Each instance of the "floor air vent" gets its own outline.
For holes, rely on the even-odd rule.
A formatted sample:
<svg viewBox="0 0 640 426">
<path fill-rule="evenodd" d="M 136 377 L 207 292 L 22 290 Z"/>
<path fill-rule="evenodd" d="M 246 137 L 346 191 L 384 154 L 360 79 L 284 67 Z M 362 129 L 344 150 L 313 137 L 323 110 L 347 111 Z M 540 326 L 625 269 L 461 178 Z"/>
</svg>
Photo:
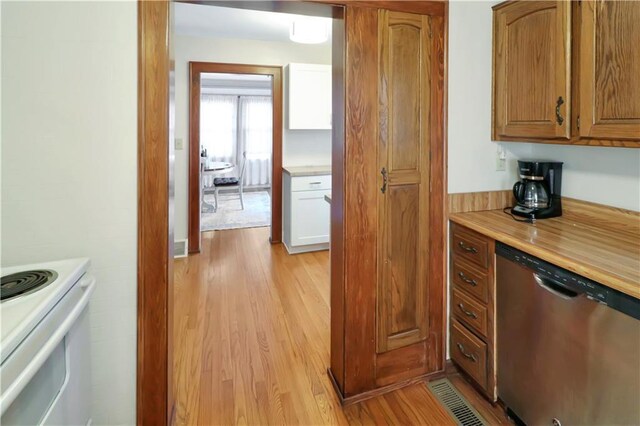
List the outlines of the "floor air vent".
<svg viewBox="0 0 640 426">
<path fill-rule="evenodd" d="M 456 389 L 448 379 L 440 379 L 428 383 L 428 386 L 432 392 L 440 401 L 450 414 L 455 418 L 459 425 L 466 426 L 487 426 L 486 422 L 482 417 Z"/>
</svg>

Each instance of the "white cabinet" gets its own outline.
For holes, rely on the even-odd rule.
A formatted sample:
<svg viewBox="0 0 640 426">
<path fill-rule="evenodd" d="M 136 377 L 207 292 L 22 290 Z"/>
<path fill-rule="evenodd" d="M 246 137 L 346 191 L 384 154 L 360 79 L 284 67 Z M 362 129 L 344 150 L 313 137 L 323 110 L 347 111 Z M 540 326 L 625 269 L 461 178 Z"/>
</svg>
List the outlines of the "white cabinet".
<svg viewBox="0 0 640 426">
<path fill-rule="evenodd" d="M 292 63 L 287 66 L 288 108 L 288 129 L 331 129 L 331 115 L 332 111 L 331 98 L 332 89 L 331 84 L 331 65 L 304 64 Z"/>
<path fill-rule="evenodd" d="M 330 206 L 325 199 L 325 195 L 331 196 L 331 175 L 311 176 L 293 176 L 285 172 L 283 176 L 283 240 L 288 253 L 297 253 L 329 249 L 330 219 Z"/>
</svg>

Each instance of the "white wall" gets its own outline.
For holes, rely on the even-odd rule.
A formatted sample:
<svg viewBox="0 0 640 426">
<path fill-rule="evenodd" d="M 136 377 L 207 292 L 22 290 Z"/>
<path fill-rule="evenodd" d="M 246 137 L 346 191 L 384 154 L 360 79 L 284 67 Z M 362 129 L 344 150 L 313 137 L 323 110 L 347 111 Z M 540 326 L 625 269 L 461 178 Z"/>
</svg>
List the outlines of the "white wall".
<svg viewBox="0 0 640 426">
<path fill-rule="evenodd" d="M 176 35 L 175 40 L 176 108 L 176 130 L 175 137 L 184 140 L 184 149 L 180 151 L 176 150 L 175 169 L 175 240 L 187 239 L 188 187 L 188 61 L 254 64 L 282 66 L 292 62 L 322 64 L 331 64 L 331 49 L 329 45 L 304 45 L 293 43 L 267 42 L 263 41 L 197 37 Z M 285 130 L 283 136 L 283 166 L 310 165 L 326 165 L 331 163 L 331 146 L 330 131 L 326 130 Z M 284 122 L 286 127 L 286 116 Z"/>
<path fill-rule="evenodd" d="M 491 67 L 492 45 L 492 6 L 498 1 L 454 1 L 450 3 L 449 80 L 449 172 L 449 193 L 469 192 L 510 189 L 516 179 L 516 158 L 531 158 L 564 161 L 563 180 L 563 195 L 574 198 L 640 211 L 640 150 L 632 149 L 562 146 L 527 143 L 501 143 L 508 153 L 507 172 L 495 172 L 495 155 L 498 143 L 491 142 Z"/>
<path fill-rule="evenodd" d="M 516 159 L 529 156 L 531 144 L 491 142 L 492 14 L 491 5 L 497 2 L 475 1 L 452 1 L 449 6 L 449 89 L 448 114 L 448 193 L 488 191 L 507 189 L 512 187 L 517 178 L 516 169 Z M 504 147 L 507 155 L 507 171 L 496 171 L 496 152 L 499 145 Z"/>
<path fill-rule="evenodd" d="M 46 2 L 2 2 L 2 200 L 2 265 L 10 265 L 82 256 L 90 256 L 97 285 L 90 307 L 94 424 L 135 424 L 136 330 L 136 222 L 137 100 L 136 2 Z"/>
</svg>

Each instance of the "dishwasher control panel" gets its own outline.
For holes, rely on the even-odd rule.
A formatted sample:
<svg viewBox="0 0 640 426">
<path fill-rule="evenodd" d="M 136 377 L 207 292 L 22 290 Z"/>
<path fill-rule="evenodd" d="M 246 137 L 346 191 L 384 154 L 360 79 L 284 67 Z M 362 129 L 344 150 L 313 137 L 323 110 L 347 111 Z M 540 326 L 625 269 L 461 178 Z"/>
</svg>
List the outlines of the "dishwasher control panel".
<svg viewBox="0 0 640 426">
<path fill-rule="evenodd" d="M 504 257 L 529 269 L 536 274 L 551 281 L 556 285 L 580 294 L 584 294 L 589 299 L 608 306 L 622 312 L 635 318 L 640 320 L 640 301 L 630 296 L 613 289 L 607 287 L 597 282 L 533 256 L 514 248 L 496 241 L 496 255 Z"/>
</svg>

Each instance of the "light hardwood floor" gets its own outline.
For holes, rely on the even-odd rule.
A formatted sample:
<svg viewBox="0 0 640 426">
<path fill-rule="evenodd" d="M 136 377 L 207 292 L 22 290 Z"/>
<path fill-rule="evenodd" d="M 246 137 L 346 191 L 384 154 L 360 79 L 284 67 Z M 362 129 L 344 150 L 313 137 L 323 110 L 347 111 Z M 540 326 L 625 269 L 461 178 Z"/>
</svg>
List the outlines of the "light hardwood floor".
<svg viewBox="0 0 640 426">
<path fill-rule="evenodd" d="M 343 409 L 340 405 L 326 372 L 329 361 L 329 253 L 325 251 L 289 256 L 281 244 L 272 246 L 268 241 L 269 228 L 207 232 L 203 234 L 201 253 L 175 261 L 174 326 L 174 372 L 176 403 L 176 423 L 180 425 L 282 424 L 295 425 L 364 424 L 421 424 L 446 425 L 455 423 L 436 401 L 423 382 Z M 474 393 L 465 382 L 459 380 L 466 393 Z M 490 408 L 482 407 L 484 415 L 492 415 Z"/>
</svg>

